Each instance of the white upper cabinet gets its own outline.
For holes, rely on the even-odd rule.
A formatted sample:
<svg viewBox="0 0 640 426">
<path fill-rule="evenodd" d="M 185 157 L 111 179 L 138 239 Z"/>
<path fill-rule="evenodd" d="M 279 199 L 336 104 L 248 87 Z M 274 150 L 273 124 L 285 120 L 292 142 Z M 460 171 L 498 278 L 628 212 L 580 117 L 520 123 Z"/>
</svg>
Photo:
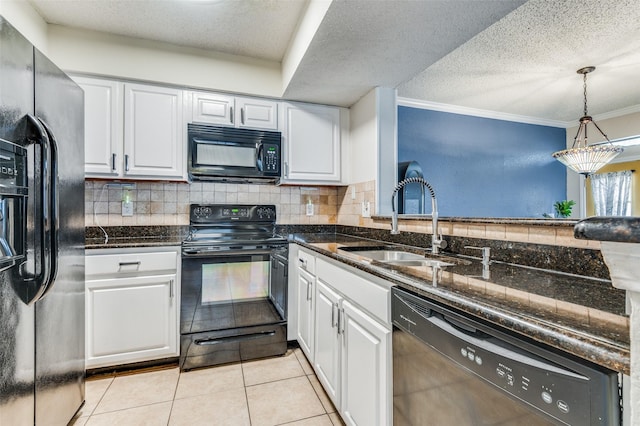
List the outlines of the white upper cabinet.
<svg viewBox="0 0 640 426">
<path fill-rule="evenodd" d="M 330 184 L 339 184 L 341 180 L 341 113 L 340 108 L 327 106 L 295 103 L 283 103 L 283 158 L 284 168 L 282 183 L 317 184 L 321 183 Z"/>
<path fill-rule="evenodd" d="M 183 111 L 182 90 L 136 84 L 125 83 L 124 88 L 125 107 L 124 132 L 124 176 L 129 177 L 148 177 L 183 178 L 185 166 L 185 157 L 184 153 L 186 128 L 183 121 Z"/>
<path fill-rule="evenodd" d="M 233 112 L 235 100 L 234 96 L 229 96 L 210 93 L 197 92 L 193 92 L 193 113 L 192 122 L 231 126 L 235 125 Z"/>
<path fill-rule="evenodd" d="M 183 92 L 179 90 L 155 86 L 125 83 L 109 80 L 81 77 L 74 77 L 85 93 L 85 173 L 86 177 L 146 179 L 186 180 L 186 129 L 184 117 Z"/>
<path fill-rule="evenodd" d="M 261 99 L 245 98 L 239 98 L 236 98 L 236 121 L 239 127 L 246 127 L 270 130 L 278 130 L 278 102 Z"/>
<path fill-rule="evenodd" d="M 204 123 L 209 124 L 270 130 L 278 130 L 278 102 L 264 99 L 237 97 L 227 95 L 205 92 L 194 92 L 192 92 L 192 121 L 196 123 Z"/>
<path fill-rule="evenodd" d="M 121 105 L 123 105 L 122 94 L 122 84 L 116 81 L 79 77 L 73 78 L 84 91 L 85 95 L 84 109 L 85 113 L 85 173 L 89 175 L 96 175 L 117 177 L 122 173 L 123 143 Z"/>
</svg>

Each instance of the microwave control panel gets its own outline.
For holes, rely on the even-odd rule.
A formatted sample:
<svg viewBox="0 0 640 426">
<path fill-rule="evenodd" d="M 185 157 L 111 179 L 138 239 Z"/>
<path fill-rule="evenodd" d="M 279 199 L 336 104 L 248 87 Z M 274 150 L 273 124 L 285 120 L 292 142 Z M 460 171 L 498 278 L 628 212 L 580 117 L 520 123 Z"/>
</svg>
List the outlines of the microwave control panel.
<svg viewBox="0 0 640 426">
<path fill-rule="evenodd" d="M 264 146 L 264 158 L 263 162 L 264 166 L 264 171 L 266 172 L 279 173 L 280 169 L 280 148 L 278 145 L 265 143 Z"/>
</svg>

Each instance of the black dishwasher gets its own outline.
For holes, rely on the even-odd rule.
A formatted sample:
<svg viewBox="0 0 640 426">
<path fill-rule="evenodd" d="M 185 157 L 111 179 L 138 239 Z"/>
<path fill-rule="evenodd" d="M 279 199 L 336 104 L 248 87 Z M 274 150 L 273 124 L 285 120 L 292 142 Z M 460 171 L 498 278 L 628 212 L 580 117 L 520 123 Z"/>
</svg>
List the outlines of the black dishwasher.
<svg viewBox="0 0 640 426">
<path fill-rule="evenodd" d="M 620 414 L 618 376 L 615 372 L 583 363 L 526 341 L 498 328 L 485 324 L 424 298 L 398 288 L 392 288 L 394 426 L 413 425 L 520 425 L 620 425 Z"/>
</svg>

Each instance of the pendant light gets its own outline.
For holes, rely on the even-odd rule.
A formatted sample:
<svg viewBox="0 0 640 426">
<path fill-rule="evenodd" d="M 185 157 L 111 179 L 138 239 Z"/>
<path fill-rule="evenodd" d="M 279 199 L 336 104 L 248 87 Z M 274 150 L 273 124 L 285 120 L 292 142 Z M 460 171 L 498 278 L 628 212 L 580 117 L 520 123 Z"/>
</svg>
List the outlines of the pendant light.
<svg viewBox="0 0 640 426">
<path fill-rule="evenodd" d="M 552 154 L 552 156 L 569 168 L 577 172 L 586 176 L 592 174 L 615 158 L 619 154 L 623 151 L 622 147 L 612 145 L 608 138 L 587 112 L 587 74 L 595 70 L 594 66 L 587 66 L 576 71 L 583 76 L 584 110 L 584 114 L 579 121 L 580 125 L 572 146 L 572 148 L 559 151 Z M 603 144 L 588 146 L 587 126 L 592 123 L 598 131 L 606 140 L 610 144 Z"/>
</svg>

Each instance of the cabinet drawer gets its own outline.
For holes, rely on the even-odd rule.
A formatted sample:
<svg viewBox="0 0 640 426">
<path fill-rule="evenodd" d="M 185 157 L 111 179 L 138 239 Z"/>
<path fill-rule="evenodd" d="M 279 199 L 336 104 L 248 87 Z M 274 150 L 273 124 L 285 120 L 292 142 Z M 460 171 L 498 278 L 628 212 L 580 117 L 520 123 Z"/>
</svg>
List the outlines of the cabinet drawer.
<svg viewBox="0 0 640 426">
<path fill-rule="evenodd" d="M 317 259 L 317 278 L 328 284 L 347 298 L 353 301 L 380 320 L 383 324 L 391 326 L 390 303 L 390 288 L 381 286 L 373 282 L 322 259 Z"/>
<path fill-rule="evenodd" d="M 90 255 L 85 258 L 85 272 L 87 276 L 98 275 L 112 275 L 150 272 L 154 271 L 171 270 L 175 271 L 178 267 L 177 263 L 178 255 L 174 252 L 162 252 L 158 253 L 140 253 L 105 255 Z"/>
<path fill-rule="evenodd" d="M 315 276 L 315 256 L 312 254 L 302 250 L 298 250 L 297 266 Z"/>
</svg>

